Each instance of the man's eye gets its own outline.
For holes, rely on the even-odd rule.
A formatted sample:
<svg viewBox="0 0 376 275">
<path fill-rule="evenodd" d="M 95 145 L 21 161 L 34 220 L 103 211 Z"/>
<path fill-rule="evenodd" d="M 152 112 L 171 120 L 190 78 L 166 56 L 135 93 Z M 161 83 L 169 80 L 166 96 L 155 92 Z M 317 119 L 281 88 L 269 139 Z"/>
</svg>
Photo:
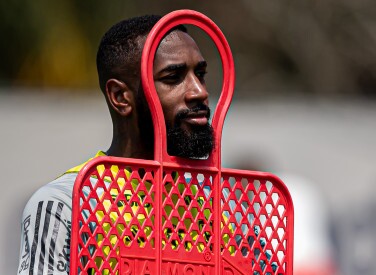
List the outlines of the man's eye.
<svg viewBox="0 0 376 275">
<path fill-rule="evenodd" d="M 204 79 L 207 73 L 207 71 L 197 71 L 196 73 L 197 77 Z"/>
<path fill-rule="evenodd" d="M 161 78 L 161 81 L 167 84 L 174 84 L 180 81 L 180 76 L 177 74 L 170 74 L 172 75 L 168 75 Z"/>
</svg>

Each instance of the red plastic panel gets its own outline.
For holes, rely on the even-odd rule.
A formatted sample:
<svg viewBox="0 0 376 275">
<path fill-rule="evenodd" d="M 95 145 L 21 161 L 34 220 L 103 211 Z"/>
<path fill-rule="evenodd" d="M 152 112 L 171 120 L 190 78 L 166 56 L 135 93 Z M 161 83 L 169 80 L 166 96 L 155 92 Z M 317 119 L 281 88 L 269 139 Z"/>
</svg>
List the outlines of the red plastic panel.
<svg viewBox="0 0 376 275">
<path fill-rule="evenodd" d="M 225 169 L 222 172 L 222 195 L 221 199 L 222 211 L 221 234 L 222 238 L 221 243 L 224 266 L 236 269 L 242 274 L 292 274 L 293 217 L 293 207 L 291 203 L 291 199 L 284 185 L 279 179 L 272 175 L 264 173 Z"/>
<path fill-rule="evenodd" d="M 201 169 L 173 168 L 164 167 L 161 200 L 156 200 L 155 185 L 155 177 L 161 167 L 154 161 L 145 161 L 141 164 L 134 160 L 103 157 L 96 159 L 88 164 L 77 182 L 77 195 L 74 206 L 74 215 L 72 237 L 77 243 L 72 242 L 72 256 L 78 261 L 72 261 L 71 274 L 168 274 L 212 274 L 292 274 L 293 212 L 290 196 L 286 195 L 286 188 L 275 176 L 265 173 L 224 169 L 221 174 L 221 185 L 216 184 L 220 171 L 205 171 Z M 221 215 L 215 215 L 215 195 L 217 191 L 221 193 Z M 161 251 L 156 251 L 156 237 L 159 233 L 161 237 Z M 161 224 L 156 224 L 156 209 L 161 209 Z M 220 257 L 220 265 L 216 264 L 215 257 Z M 221 234 L 215 235 L 216 228 L 220 229 Z"/>
</svg>

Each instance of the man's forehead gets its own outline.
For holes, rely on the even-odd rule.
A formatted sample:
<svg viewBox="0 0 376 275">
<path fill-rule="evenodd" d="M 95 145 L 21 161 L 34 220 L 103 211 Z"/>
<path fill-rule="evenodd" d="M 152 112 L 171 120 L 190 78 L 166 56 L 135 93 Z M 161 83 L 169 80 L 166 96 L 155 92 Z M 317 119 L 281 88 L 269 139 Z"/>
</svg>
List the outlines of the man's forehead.
<svg viewBox="0 0 376 275">
<path fill-rule="evenodd" d="M 164 43 L 177 40 L 182 40 L 182 36 L 186 36 L 191 37 L 188 34 L 179 30 L 175 30 L 170 32 L 162 39 L 161 43 Z"/>
<path fill-rule="evenodd" d="M 156 60 L 161 55 L 166 57 L 166 55 L 170 56 L 170 57 L 174 56 L 179 57 L 180 54 L 187 55 L 185 54 L 191 55 L 200 56 L 200 59 L 203 59 L 200 51 L 196 43 L 192 37 L 187 33 L 178 30 L 170 33 L 164 37 L 158 47 L 156 54 Z"/>
<path fill-rule="evenodd" d="M 181 47 L 194 49 L 196 51 L 201 55 L 199 48 L 193 38 L 187 33 L 180 30 L 174 30 L 165 35 L 165 36 L 161 41 L 157 49 L 155 58 L 157 58 L 158 54 L 158 53 L 165 52 L 163 53 L 169 52 L 174 53 L 174 48 L 181 48 Z M 141 50 L 144 46 L 147 38 L 147 35 L 143 36 L 139 36 L 135 41 L 135 43 L 140 47 L 137 47 Z"/>
</svg>

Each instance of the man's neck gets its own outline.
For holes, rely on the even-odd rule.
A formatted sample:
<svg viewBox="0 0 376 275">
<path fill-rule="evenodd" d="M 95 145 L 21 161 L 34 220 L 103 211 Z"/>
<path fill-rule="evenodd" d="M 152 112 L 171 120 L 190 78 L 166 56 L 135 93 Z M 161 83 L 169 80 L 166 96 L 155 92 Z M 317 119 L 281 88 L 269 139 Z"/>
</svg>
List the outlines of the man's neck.
<svg viewBox="0 0 376 275">
<path fill-rule="evenodd" d="M 146 146 L 144 146 L 140 140 L 133 137 L 122 137 L 114 136 L 110 147 L 107 151 L 106 154 L 109 156 L 122 157 L 126 158 L 149 159 L 153 159 L 153 151 L 147 150 L 146 151 Z"/>
</svg>

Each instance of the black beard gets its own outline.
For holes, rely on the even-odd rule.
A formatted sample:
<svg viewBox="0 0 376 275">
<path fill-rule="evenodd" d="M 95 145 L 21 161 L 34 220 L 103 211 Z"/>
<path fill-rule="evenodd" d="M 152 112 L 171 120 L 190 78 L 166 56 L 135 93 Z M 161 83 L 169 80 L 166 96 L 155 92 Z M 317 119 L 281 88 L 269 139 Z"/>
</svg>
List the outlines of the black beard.
<svg viewBox="0 0 376 275">
<path fill-rule="evenodd" d="M 192 127 L 192 133 L 188 133 L 188 132 L 179 127 L 175 127 L 167 130 L 167 140 L 168 154 L 174 156 L 196 159 L 207 158 L 214 148 L 213 133 L 213 129 L 210 124 L 206 124 L 208 125 L 197 127 Z"/>
<path fill-rule="evenodd" d="M 214 148 L 215 145 L 213 135 L 213 128 L 209 123 L 203 126 L 193 125 L 191 127 L 191 131 L 189 132 L 181 128 L 181 120 L 186 117 L 187 114 L 191 112 L 196 112 L 200 110 L 206 110 L 208 113 L 207 118 L 211 117 L 210 116 L 210 110 L 206 105 L 200 104 L 192 109 L 183 111 L 177 114 L 176 118 L 176 122 L 173 128 L 167 125 L 167 150 L 169 155 L 188 158 L 194 159 L 198 159 L 207 158 Z"/>
<path fill-rule="evenodd" d="M 166 120 L 167 134 L 167 150 L 169 155 L 174 156 L 196 159 L 207 158 L 215 146 L 213 130 L 212 126 L 208 123 L 207 125 L 203 126 L 192 125 L 190 133 L 181 128 L 181 121 L 191 112 L 197 112 L 201 110 L 207 111 L 207 118 L 210 119 L 210 109 L 204 104 L 200 103 L 196 107 L 179 112 L 176 116 L 175 120 L 175 124 L 172 128 Z M 154 145 L 154 132 L 151 114 L 142 90 L 141 89 L 136 97 L 137 108 L 139 116 L 139 120 L 138 123 L 140 131 L 140 138 L 147 151 L 153 151 Z"/>
</svg>

